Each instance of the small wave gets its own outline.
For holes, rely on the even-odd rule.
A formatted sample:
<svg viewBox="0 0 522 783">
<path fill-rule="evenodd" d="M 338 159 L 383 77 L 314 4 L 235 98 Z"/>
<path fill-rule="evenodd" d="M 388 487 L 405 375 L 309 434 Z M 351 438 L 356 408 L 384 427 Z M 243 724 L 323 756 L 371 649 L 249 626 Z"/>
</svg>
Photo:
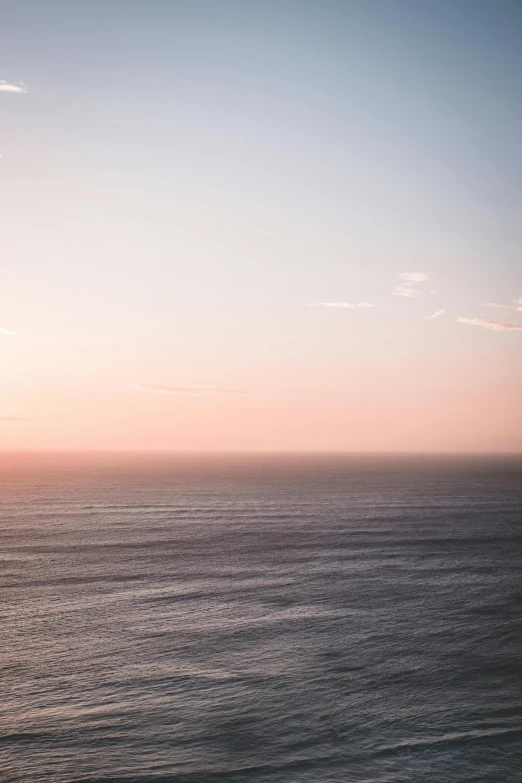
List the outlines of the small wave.
<svg viewBox="0 0 522 783">
<path fill-rule="evenodd" d="M 14 732 L 0 736 L 0 744 L 19 743 L 31 743 L 36 741 L 39 742 L 43 740 L 56 740 L 56 735 L 51 732 Z"/>
<path fill-rule="evenodd" d="M 402 538 L 398 539 L 398 543 L 403 546 L 423 546 L 425 547 L 437 545 L 442 546 L 457 546 L 486 545 L 495 546 L 501 544 L 508 544 L 513 545 L 516 543 L 522 543 L 522 535 L 518 534 L 503 536 L 498 535 L 494 536 L 459 536 L 436 537 L 414 538 Z"/>
<path fill-rule="evenodd" d="M 267 774 L 295 772 L 309 769 L 311 764 L 326 763 L 329 768 L 342 766 L 351 759 L 347 756 L 323 755 L 310 758 L 295 758 L 279 764 L 275 763 L 257 764 L 230 767 L 226 769 L 202 769 L 191 772 L 177 773 L 164 773 L 141 775 L 92 776 L 79 778 L 70 778 L 65 783 L 244 783 L 245 779 L 264 781 Z M 400 778 L 389 776 L 379 778 L 361 779 L 353 783 L 391 783 Z"/>
<path fill-rule="evenodd" d="M 390 745 L 382 746 L 378 751 L 383 755 L 389 755 L 394 754 L 420 746 L 431 746 L 446 743 L 457 744 L 492 738 L 499 742 L 509 742 L 513 740 L 522 738 L 522 728 L 500 728 L 496 729 L 471 730 L 464 732 L 454 732 L 432 737 L 412 738 Z"/>
</svg>

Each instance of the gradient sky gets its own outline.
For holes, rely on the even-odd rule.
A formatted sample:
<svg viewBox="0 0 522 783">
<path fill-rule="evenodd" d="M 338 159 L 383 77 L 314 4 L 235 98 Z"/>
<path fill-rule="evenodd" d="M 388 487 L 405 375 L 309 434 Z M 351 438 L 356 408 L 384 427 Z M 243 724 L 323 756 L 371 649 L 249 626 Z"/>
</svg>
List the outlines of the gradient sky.
<svg viewBox="0 0 522 783">
<path fill-rule="evenodd" d="M 42 449 L 349 450 L 522 451 L 522 7 L 517 0 L 256 0 L 19 0 L 0 4 L 0 358 L 0 448 Z"/>
</svg>

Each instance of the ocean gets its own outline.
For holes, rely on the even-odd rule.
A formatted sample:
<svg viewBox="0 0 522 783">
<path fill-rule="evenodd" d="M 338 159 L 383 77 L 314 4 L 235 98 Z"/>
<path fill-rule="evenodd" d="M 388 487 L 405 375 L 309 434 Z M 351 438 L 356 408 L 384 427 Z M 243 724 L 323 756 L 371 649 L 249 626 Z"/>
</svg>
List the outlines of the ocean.
<svg viewBox="0 0 522 783">
<path fill-rule="evenodd" d="M 13 455 L 0 456 L 0 673 L 0 780 L 4 783 L 48 782 L 193 783 L 518 783 L 522 778 L 522 457 L 343 456 Z"/>
</svg>

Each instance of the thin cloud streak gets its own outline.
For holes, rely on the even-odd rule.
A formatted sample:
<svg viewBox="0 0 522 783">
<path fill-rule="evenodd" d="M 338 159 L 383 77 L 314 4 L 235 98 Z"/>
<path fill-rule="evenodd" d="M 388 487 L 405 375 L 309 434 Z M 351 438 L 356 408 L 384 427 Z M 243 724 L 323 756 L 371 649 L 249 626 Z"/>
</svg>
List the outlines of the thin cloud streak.
<svg viewBox="0 0 522 783">
<path fill-rule="evenodd" d="M 338 308 L 350 309 L 359 308 L 373 308 L 375 305 L 369 302 L 359 302 L 355 304 L 349 302 L 341 301 L 333 301 L 331 302 L 319 302 L 313 303 L 309 306 L 315 307 Z"/>
<path fill-rule="evenodd" d="M 423 295 L 422 292 L 410 287 L 404 286 L 396 286 L 395 291 L 394 289 L 393 295 L 398 296 L 410 298 Z"/>
<path fill-rule="evenodd" d="M 401 280 L 409 282 L 425 282 L 429 280 L 429 276 L 425 273 L 419 272 L 408 272 L 404 273 L 400 273 L 399 277 Z"/>
<path fill-rule="evenodd" d="M 495 331 L 522 331 L 522 325 L 511 324 L 511 323 L 493 320 L 492 319 L 470 318 L 461 317 L 457 319 L 460 323 L 476 326 Z"/>
<path fill-rule="evenodd" d="M 331 302 L 320 302 L 312 303 L 311 306 L 316 307 L 339 308 L 351 309 L 355 307 L 352 303 L 341 301 L 333 301 Z"/>
<path fill-rule="evenodd" d="M 20 334 L 19 333 L 19 332 L 9 329 L 8 328 L 0 327 L 0 335 L 11 336 Z"/>
<path fill-rule="evenodd" d="M 16 93 L 18 94 L 27 92 L 27 86 L 23 83 L 16 84 L 8 82 L 4 80 L 0 80 L 0 92 Z"/>
<path fill-rule="evenodd" d="M 0 416 L 0 422 L 27 422 L 32 420 L 28 417 L 18 416 Z"/>
<path fill-rule="evenodd" d="M 426 316 L 426 320 L 429 320 L 438 318 L 442 316 L 446 313 L 446 309 L 441 309 L 437 311 L 436 311 L 431 315 L 430 316 Z"/>
<path fill-rule="evenodd" d="M 512 309 L 509 305 L 491 302 L 482 303 L 484 307 L 489 307 L 497 309 L 506 310 Z"/>
<path fill-rule="evenodd" d="M 138 384 L 133 386 L 134 389 L 140 391 L 170 394 L 178 394 L 199 395 L 207 393 L 228 394 L 233 394 L 246 395 L 251 393 L 251 391 L 234 389 L 214 387 L 209 387 L 200 385 L 188 386 L 173 386 L 153 384 Z"/>
</svg>

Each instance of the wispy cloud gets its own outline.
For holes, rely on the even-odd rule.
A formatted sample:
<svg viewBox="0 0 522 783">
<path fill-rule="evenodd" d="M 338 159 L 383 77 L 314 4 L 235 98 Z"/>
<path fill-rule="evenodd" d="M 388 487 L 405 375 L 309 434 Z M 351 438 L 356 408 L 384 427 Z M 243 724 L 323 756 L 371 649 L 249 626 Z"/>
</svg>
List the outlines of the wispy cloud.
<svg viewBox="0 0 522 783">
<path fill-rule="evenodd" d="M 400 273 L 399 278 L 404 281 L 411 282 L 425 282 L 429 280 L 429 276 L 425 273 L 421 272 L 408 272 L 404 273 Z"/>
<path fill-rule="evenodd" d="M 410 298 L 423 295 L 421 291 L 408 286 L 396 286 L 395 291 L 394 289 L 393 295 L 398 296 Z"/>
<path fill-rule="evenodd" d="M 167 394 L 177 394 L 200 395 L 208 393 L 227 394 L 250 394 L 251 392 L 244 390 L 214 387 L 210 387 L 201 385 L 187 386 L 175 386 L 152 384 L 137 384 L 132 387 L 139 391 L 160 393 Z"/>
<path fill-rule="evenodd" d="M 319 302 L 313 303 L 310 305 L 316 307 L 339 308 L 345 308 L 349 309 L 354 308 L 354 304 L 348 302 L 342 301 L 332 301 L 328 302 Z"/>
<path fill-rule="evenodd" d="M 469 325 L 476 326 L 495 331 L 522 331 L 522 325 L 518 325 L 506 322 L 489 319 L 473 318 L 475 319 L 469 318 L 461 317 L 457 319 L 461 323 Z"/>
<path fill-rule="evenodd" d="M 400 284 L 396 286 L 393 295 L 402 297 L 411 298 L 419 296 L 423 296 L 425 292 L 408 284 L 415 283 L 421 283 L 429 281 L 429 277 L 426 273 L 420 272 L 405 272 L 399 274 L 399 279 L 409 285 Z"/>
<path fill-rule="evenodd" d="M 446 313 L 446 309 L 441 309 L 437 311 L 436 311 L 431 315 L 426 317 L 426 320 L 429 320 L 438 318 L 442 316 Z"/>
<path fill-rule="evenodd" d="M 0 328 L 0 335 L 11 336 L 19 334 L 18 332 L 7 328 L 1 327 Z"/>
<path fill-rule="evenodd" d="M 0 422 L 27 422 L 32 420 L 28 417 L 18 416 L 0 416 Z"/>
<path fill-rule="evenodd" d="M 522 296 L 517 298 L 514 300 L 515 305 L 517 305 L 517 311 L 522 311 Z"/>
<path fill-rule="evenodd" d="M 511 309 L 510 305 L 502 304 L 491 302 L 482 303 L 484 307 L 489 307 L 497 309 L 506 310 L 507 310 Z"/>
<path fill-rule="evenodd" d="M 8 82 L 4 80 L 0 80 L 0 92 L 19 93 L 26 93 L 27 89 L 26 85 L 22 82 L 17 84 Z"/>
<path fill-rule="evenodd" d="M 353 304 L 353 303 L 342 301 L 331 301 L 329 302 L 319 302 L 313 303 L 309 306 L 317 307 L 336 308 L 352 309 L 357 308 L 373 308 L 375 305 L 372 303 L 364 301 Z"/>
</svg>

